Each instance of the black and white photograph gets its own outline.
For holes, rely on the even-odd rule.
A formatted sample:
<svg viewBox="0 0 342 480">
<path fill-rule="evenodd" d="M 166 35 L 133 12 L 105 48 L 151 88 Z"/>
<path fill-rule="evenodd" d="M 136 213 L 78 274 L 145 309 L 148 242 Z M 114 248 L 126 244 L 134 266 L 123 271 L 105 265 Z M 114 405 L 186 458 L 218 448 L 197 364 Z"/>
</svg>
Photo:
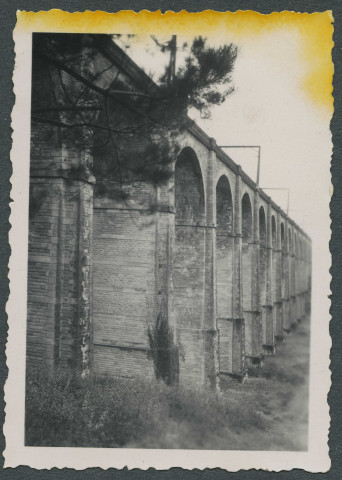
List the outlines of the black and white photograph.
<svg viewBox="0 0 342 480">
<path fill-rule="evenodd" d="M 329 11 L 311 14 L 285 12 L 262 15 L 252 11 L 187 13 L 134 12 L 90 12 L 71 14 L 57 10 L 52 12 L 20 12 L 15 33 L 16 67 L 14 72 L 13 161 L 10 280 L 8 358 L 9 375 L 6 387 L 6 466 L 28 465 L 35 468 L 140 467 L 218 467 L 233 471 L 243 468 L 287 469 L 300 468 L 319 473 L 329 468 L 328 448 L 329 334 L 330 231 L 329 204 L 332 191 L 330 178 L 332 97 L 332 15 Z"/>
</svg>

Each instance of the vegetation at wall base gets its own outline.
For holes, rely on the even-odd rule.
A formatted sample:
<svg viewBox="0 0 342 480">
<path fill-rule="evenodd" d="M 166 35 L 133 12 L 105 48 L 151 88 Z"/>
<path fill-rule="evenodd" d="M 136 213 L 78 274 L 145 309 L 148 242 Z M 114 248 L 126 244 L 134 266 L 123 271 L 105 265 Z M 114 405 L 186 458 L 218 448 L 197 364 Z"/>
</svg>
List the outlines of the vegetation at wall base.
<svg viewBox="0 0 342 480">
<path fill-rule="evenodd" d="M 287 342 L 279 346 L 276 357 L 267 357 L 264 368 L 255 368 L 249 372 L 250 377 L 247 383 L 241 384 L 226 377 L 221 378 L 221 394 L 168 386 L 161 380 L 113 378 L 91 375 L 84 379 L 59 369 L 53 377 L 47 369 L 30 370 L 27 377 L 26 412 L 26 445 L 38 446 L 121 447 L 150 448 L 239 449 L 256 450 L 305 450 L 307 441 L 308 399 L 309 327 L 307 322 L 302 322 L 295 334 L 288 337 Z"/>
<path fill-rule="evenodd" d="M 172 332 L 168 325 L 167 320 L 160 315 L 158 315 L 156 323 L 152 326 L 149 324 L 147 334 L 150 348 L 148 352 L 148 356 L 153 362 L 156 379 L 162 379 L 166 384 L 170 385 L 178 381 L 179 373 L 179 348 L 174 344 Z"/>
</svg>

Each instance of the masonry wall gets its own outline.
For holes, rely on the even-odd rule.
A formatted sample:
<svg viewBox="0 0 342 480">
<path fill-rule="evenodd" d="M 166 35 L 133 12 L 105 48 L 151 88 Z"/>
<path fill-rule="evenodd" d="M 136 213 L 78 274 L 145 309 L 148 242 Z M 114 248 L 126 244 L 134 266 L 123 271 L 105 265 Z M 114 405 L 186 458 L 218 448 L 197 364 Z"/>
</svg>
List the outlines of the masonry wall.
<svg viewBox="0 0 342 480">
<path fill-rule="evenodd" d="M 201 385 L 205 383 L 205 351 L 209 348 L 204 334 L 206 318 L 205 283 L 207 277 L 208 245 L 204 187 L 200 176 L 190 172 L 193 158 L 184 169 L 176 170 L 174 196 L 167 194 L 163 201 L 165 207 L 150 215 L 137 210 L 139 202 L 127 204 L 99 196 L 93 201 L 93 184 L 75 179 L 71 182 L 58 176 L 49 178 L 37 174 L 37 170 L 32 170 L 31 190 L 44 193 L 39 210 L 30 221 L 30 235 L 28 325 L 28 362 L 32 363 L 43 360 L 52 365 L 75 365 L 82 357 L 80 335 L 80 301 L 79 278 L 88 279 L 83 285 L 89 308 L 87 315 L 92 319 L 92 338 L 88 342 L 91 353 L 91 367 L 95 372 L 132 377 L 138 376 L 153 378 L 154 366 L 149 354 L 148 329 L 162 310 L 169 318 L 175 341 L 180 347 L 179 379 L 183 385 Z M 232 374 L 245 368 L 244 353 L 250 358 L 261 352 L 255 351 L 255 337 L 259 335 L 255 321 L 253 284 L 256 270 L 253 236 L 252 207 L 241 196 L 241 256 L 239 261 L 239 237 L 234 238 L 233 219 L 227 197 L 221 202 L 219 188 L 216 192 L 216 210 L 215 235 L 214 296 L 217 306 L 215 315 L 218 334 L 219 371 Z M 274 346 L 284 333 L 283 305 L 286 297 L 285 284 L 284 251 L 276 247 L 281 246 L 280 222 L 278 218 L 270 241 L 272 257 L 268 259 L 267 238 L 261 234 L 257 269 L 260 287 L 260 306 L 263 344 Z M 293 253 L 290 261 L 297 266 L 288 269 L 293 290 L 291 321 L 301 320 L 308 310 L 309 280 L 300 271 L 296 257 Z M 242 324 L 236 312 L 236 260 L 241 269 L 242 293 L 240 304 Z M 145 193 L 146 185 L 133 184 L 132 188 L 137 197 Z M 297 255 L 305 266 L 304 254 L 298 251 Z M 52 152 L 52 161 L 56 162 L 56 153 Z M 192 190 L 190 181 L 192 174 L 194 182 Z"/>
<path fill-rule="evenodd" d="M 64 144 L 59 128 L 46 123 L 32 122 L 31 130 L 30 200 L 28 283 L 27 352 L 27 365 L 43 363 L 53 367 L 71 365 L 78 368 L 87 368 L 89 358 L 90 325 L 92 313 L 91 278 L 91 265 L 92 200 L 94 179 L 89 172 L 93 159 L 86 148 L 81 150 Z M 39 109 L 41 100 L 48 98 L 52 106 L 56 104 L 58 84 L 55 71 L 43 65 L 38 57 L 34 57 L 32 69 L 32 111 Z M 53 113 L 54 120 L 59 120 L 58 113 Z"/>
<path fill-rule="evenodd" d="M 53 365 L 58 352 L 56 345 L 57 330 L 55 325 L 58 314 L 56 310 L 56 297 L 61 295 L 57 281 L 57 274 L 60 269 L 60 241 L 62 234 L 62 224 L 60 217 L 64 185 L 62 179 L 52 177 L 46 178 L 44 172 L 50 169 L 55 173 L 61 164 L 61 148 L 57 132 L 52 130 L 48 141 L 45 128 L 33 125 L 31 131 L 31 159 L 29 240 L 28 285 L 27 325 L 27 365 L 38 364 L 45 358 L 48 364 Z M 39 104 L 40 92 L 52 99 L 52 88 L 47 69 L 43 69 L 41 63 L 37 60 L 33 62 L 32 83 L 33 88 L 32 97 L 32 108 Z"/>
<path fill-rule="evenodd" d="M 30 220 L 29 227 L 29 248 L 28 281 L 27 330 L 27 360 L 28 364 L 34 363 L 38 365 L 44 358 L 51 365 L 55 363 L 55 358 L 58 353 L 56 346 L 57 333 L 55 323 L 57 314 L 56 307 L 56 296 L 60 294 L 57 282 L 59 249 L 61 223 L 59 219 L 60 203 L 60 192 L 61 186 L 51 180 L 40 179 L 32 182 L 31 188 L 37 196 L 44 197 L 44 202 L 41 206 L 40 213 Z M 51 192 L 48 196 L 46 191 Z"/>
<path fill-rule="evenodd" d="M 187 386 L 218 388 L 219 373 L 243 378 L 248 364 L 261 361 L 264 354 L 274 354 L 277 343 L 310 313 L 311 277 L 311 245 L 304 233 L 196 125 L 190 124 L 178 138 L 180 153 L 174 160 L 174 174 L 168 183 L 157 188 L 138 179 L 126 178 L 124 184 L 109 184 L 103 167 L 107 157 L 93 159 L 88 149 L 78 149 L 64 138 L 62 129 L 32 122 L 28 286 L 27 365 L 43 364 L 53 367 L 77 367 L 84 373 L 91 371 L 129 377 L 152 378 L 156 373 L 150 334 L 161 319 L 166 322 L 171 347 L 179 351 L 179 374 L 173 380 Z M 33 110 L 40 107 L 39 98 L 44 94 L 54 106 L 61 87 L 56 72 L 41 65 L 36 58 L 33 67 Z M 97 55 L 94 61 L 94 68 L 106 68 L 108 61 Z M 118 70 L 114 67 L 106 70 L 106 86 Z M 140 145 L 129 144 L 130 152 L 137 154 Z M 123 187 L 130 197 L 117 195 Z"/>
<path fill-rule="evenodd" d="M 156 222 L 154 216 L 145 214 L 125 205 L 96 198 L 94 206 L 93 251 L 93 291 L 94 313 L 93 338 L 93 368 L 98 373 L 110 373 L 116 375 L 131 376 L 138 375 L 149 377 L 153 376 L 153 366 L 147 357 L 146 353 L 149 346 L 147 332 L 149 324 L 155 320 L 155 254 Z"/>
<path fill-rule="evenodd" d="M 35 168 L 31 173 L 31 215 L 29 227 L 28 299 L 28 322 L 27 338 L 28 350 L 27 354 L 29 362 L 35 360 L 39 362 L 43 359 L 51 366 L 71 364 L 80 366 L 89 352 L 83 350 L 84 342 L 88 343 L 90 333 L 89 320 L 91 316 L 91 290 L 90 267 L 92 220 L 92 184 L 82 179 L 67 180 L 57 172 L 51 169 L 48 176 L 45 171 Z"/>
</svg>

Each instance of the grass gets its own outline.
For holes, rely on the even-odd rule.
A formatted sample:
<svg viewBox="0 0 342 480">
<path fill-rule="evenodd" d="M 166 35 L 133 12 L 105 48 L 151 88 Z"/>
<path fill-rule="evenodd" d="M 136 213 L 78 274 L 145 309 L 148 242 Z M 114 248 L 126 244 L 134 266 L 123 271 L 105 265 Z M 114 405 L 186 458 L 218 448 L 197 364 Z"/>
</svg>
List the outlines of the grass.
<svg viewBox="0 0 342 480">
<path fill-rule="evenodd" d="M 26 445 L 63 446 L 210 449 L 271 450 L 303 450 L 307 449 L 309 348 L 309 326 L 305 323 L 299 326 L 296 332 L 288 337 L 286 343 L 278 345 L 276 356 L 266 358 L 264 367 L 250 369 L 248 382 L 240 384 L 227 377 L 221 378 L 221 392 L 219 396 L 209 392 L 194 391 L 166 386 L 162 381 L 152 381 L 90 376 L 85 380 L 60 371 L 52 378 L 47 371 L 38 370 L 30 373 L 27 379 L 26 410 Z"/>
</svg>

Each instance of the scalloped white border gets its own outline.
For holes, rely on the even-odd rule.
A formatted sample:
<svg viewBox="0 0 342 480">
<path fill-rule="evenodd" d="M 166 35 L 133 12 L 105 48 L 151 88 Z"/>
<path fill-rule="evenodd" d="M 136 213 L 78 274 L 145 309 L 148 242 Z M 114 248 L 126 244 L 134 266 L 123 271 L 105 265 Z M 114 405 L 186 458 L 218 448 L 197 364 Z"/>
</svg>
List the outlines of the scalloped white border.
<svg viewBox="0 0 342 480">
<path fill-rule="evenodd" d="M 312 472 L 326 472 L 330 467 L 330 462 L 327 443 L 330 418 L 327 397 L 330 386 L 329 353 L 331 342 L 328 329 L 330 280 L 329 269 L 331 258 L 328 246 L 330 232 L 324 227 L 320 232 L 318 243 L 322 258 L 317 272 L 317 265 L 313 265 L 313 315 L 322 322 L 312 321 L 311 341 L 309 431 L 309 452 L 222 451 L 186 450 L 117 449 L 24 447 L 24 404 L 26 336 L 27 260 L 29 177 L 31 68 L 31 31 L 16 28 L 14 32 L 15 48 L 15 67 L 13 75 L 14 91 L 16 99 L 12 115 L 13 143 L 11 158 L 13 169 L 11 197 L 13 201 L 11 208 L 9 240 L 12 251 L 9 264 L 10 272 L 10 295 L 7 308 L 9 323 L 9 333 L 6 351 L 9 373 L 5 388 L 6 416 L 4 431 L 6 439 L 5 468 L 26 465 L 37 469 L 64 468 L 84 469 L 90 467 L 111 468 L 139 468 L 145 470 L 151 467 L 158 469 L 168 469 L 175 466 L 187 469 L 221 468 L 233 472 L 240 470 L 261 469 L 275 472 L 299 468 Z M 329 217 L 328 197 L 324 210 Z M 322 265 L 327 266 L 322 271 Z"/>
</svg>

